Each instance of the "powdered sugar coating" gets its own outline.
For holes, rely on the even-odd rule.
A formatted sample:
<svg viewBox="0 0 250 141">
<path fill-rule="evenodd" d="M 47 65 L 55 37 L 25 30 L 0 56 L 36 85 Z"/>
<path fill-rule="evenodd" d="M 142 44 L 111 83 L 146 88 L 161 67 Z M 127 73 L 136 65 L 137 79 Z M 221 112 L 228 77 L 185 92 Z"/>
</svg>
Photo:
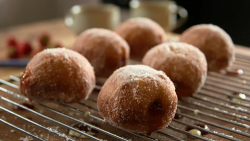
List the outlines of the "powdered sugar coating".
<svg viewBox="0 0 250 141">
<path fill-rule="evenodd" d="M 109 30 L 98 28 L 92 28 L 94 29 L 89 29 L 83 32 L 76 40 L 74 44 L 71 49 L 78 52 L 87 58 L 94 68 L 97 77 L 107 77 L 111 75 L 115 70 L 126 65 L 128 61 L 129 57 L 129 47 L 126 41 L 122 38 L 116 33 Z"/>
<path fill-rule="evenodd" d="M 108 79 L 101 90 L 98 96 L 98 107 L 100 114 L 104 117 L 105 121 L 109 123 L 129 131 L 140 133 L 151 133 L 155 131 L 163 128 L 167 126 L 171 121 L 174 117 L 177 105 L 177 97 L 175 91 L 175 87 L 171 81 L 162 71 L 158 71 L 151 68 L 147 66 L 141 65 L 129 65 L 115 71 Z"/>
<path fill-rule="evenodd" d="M 79 101 L 84 98 L 88 98 L 88 96 L 94 88 L 95 82 L 95 78 L 93 69 L 89 62 L 81 55 L 76 52 L 67 49 L 61 48 L 55 49 L 47 49 L 41 52 L 34 56 L 28 64 L 22 76 L 20 84 L 20 89 L 21 93 L 29 98 L 29 99 L 40 102 L 49 101 L 53 101 L 65 103 L 75 102 Z"/>
<path fill-rule="evenodd" d="M 153 48 L 147 52 L 143 59 L 142 63 L 151 67 L 158 70 L 161 70 L 166 73 L 169 78 L 173 81 L 176 87 L 176 92 L 179 98 L 180 97 L 185 97 L 190 96 L 199 90 L 203 85 L 205 81 L 207 74 L 207 66 L 206 59 L 203 53 L 193 46 L 185 43 L 177 42 L 174 42 L 170 43 L 164 43 Z"/>
<path fill-rule="evenodd" d="M 202 25 L 197 25 L 192 27 L 188 29 L 181 35 L 180 40 L 181 42 L 185 42 L 186 43 L 191 44 L 200 49 L 205 55 L 207 59 L 208 65 L 208 69 L 211 71 L 219 71 L 225 69 L 226 69 L 232 65 L 234 60 L 235 60 L 235 47 L 231 38 L 224 30 L 219 27 L 215 25 L 209 24 L 200 24 Z"/>
<path fill-rule="evenodd" d="M 147 18 L 137 17 L 139 18 L 133 18 L 129 19 L 119 26 L 116 30 L 117 33 L 128 42 L 129 45 L 131 50 L 130 52 L 130 56 L 134 59 L 142 61 L 141 60 L 142 58 L 147 51 L 151 48 L 166 41 L 166 37 L 164 29 L 158 24 L 155 22 Z"/>
</svg>

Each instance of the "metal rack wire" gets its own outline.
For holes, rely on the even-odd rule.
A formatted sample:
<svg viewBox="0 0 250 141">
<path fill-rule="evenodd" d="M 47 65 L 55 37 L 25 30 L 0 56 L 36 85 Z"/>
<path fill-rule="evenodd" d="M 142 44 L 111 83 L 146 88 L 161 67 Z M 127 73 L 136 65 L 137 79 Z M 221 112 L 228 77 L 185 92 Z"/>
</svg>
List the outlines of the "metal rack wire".
<svg viewBox="0 0 250 141">
<path fill-rule="evenodd" d="M 0 80 L 1 85 L 0 86 L 0 101 L 4 103 L 24 109 L 30 114 L 37 116 L 52 123 L 60 126 L 61 128 L 69 130 L 84 136 L 89 139 L 101 141 L 102 140 L 120 140 L 124 141 L 135 140 L 174 140 L 178 141 L 187 140 L 202 140 L 206 141 L 215 140 L 230 140 L 235 141 L 246 140 L 250 140 L 250 134 L 248 130 L 250 127 L 250 104 L 249 106 L 250 98 L 250 57 L 238 54 L 236 56 L 236 61 L 232 67 L 234 69 L 243 69 L 244 73 L 238 76 L 230 76 L 220 73 L 209 72 L 205 85 L 199 92 L 191 97 L 183 99 L 179 99 L 178 109 L 181 109 L 177 113 L 182 117 L 174 119 L 166 129 L 153 133 L 153 135 L 149 136 L 128 132 L 122 129 L 105 124 L 103 119 L 98 114 L 96 103 L 97 93 L 93 93 L 87 101 L 81 102 L 74 105 L 52 103 L 57 106 L 53 106 L 39 103 L 35 103 L 35 106 L 52 113 L 48 115 L 42 113 L 35 109 L 29 108 L 19 103 L 19 100 L 28 101 L 27 98 L 19 94 L 19 86 L 17 85 L 20 80 L 18 77 L 10 76 L 10 81 Z M 40 129 L 44 130 L 48 133 L 53 134 L 60 140 L 64 139 L 69 141 L 80 140 L 80 138 L 73 137 L 68 135 L 68 132 L 60 131 L 42 123 L 39 123 L 30 119 L 19 112 L 2 104 L 0 108 L 2 112 L 6 113 Z M 29 131 L 19 125 L 16 125 L 7 119 L 0 115 L 0 122 L 37 140 L 45 141 L 50 139 L 39 135 L 32 131 Z M 85 131 L 72 127 L 69 123 L 62 120 L 58 120 L 57 117 L 61 117 L 68 121 L 78 123 L 88 127 L 99 132 L 95 135 L 89 134 Z M 190 133 L 186 130 L 187 126 L 201 131 L 207 134 L 199 136 Z M 73 113 L 80 116 L 74 116 L 61 111 L 61 109 L 73 112 Z M 197 124 L 204 124 L 209 126 L 209 130 L 202 128 Z M 244 99 L 240 98 L 236 93 L 242 93 L 247 97 Z M 91 119 L 93 122 L 86 120 L 82 120 L 78 117 L 83 117 L 87 119 Z M 101 86 L 96 86 L 95 89 L 100 90 Z M 101 124 L 104 126 L 98 126 L 92 122 Z M 99 136 L 99 134 L 103 134 L 105 136 Z M 108 130 L 105 126 L 109 126 Z M 0 136 L 0 140 L 4 139 Z"/>
</svg>

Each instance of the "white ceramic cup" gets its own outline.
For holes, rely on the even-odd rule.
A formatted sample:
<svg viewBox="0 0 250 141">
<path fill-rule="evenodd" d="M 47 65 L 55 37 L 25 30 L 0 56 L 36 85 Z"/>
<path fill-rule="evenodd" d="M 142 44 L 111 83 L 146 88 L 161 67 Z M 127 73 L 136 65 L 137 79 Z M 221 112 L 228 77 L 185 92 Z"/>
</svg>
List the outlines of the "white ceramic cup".
<svg viewBox="0 0 250 141">
<path fill-rule="evenodd" d="M 166 0 L 132 0 L 130 3 L 130 9 L 131 7 L 130 16 L 133 17 L 145 17 L 149 18 L 153 20 L 162 26 L 166 32 L 172 31 L 173 30 L 177 28 L 182 26 L 185 22 L 188 16 L 186 9 L 177 5 L 176 4 L 174 1 Z M 177 14 L 179 14 L 180 17 L 177 21 Z"/>
<path fill-rule="evenodd" d="M 67 14 L 65 18 L 65 24 L 69 27 L 76 33 L 78 34 L 87 29 L 92 28 L 103 28 L 113 30 L 120 24 L 120 11 L 119 7 L 116 6 L 111 4 L 102 4 L 98 5 L 92 6 L 81 5 L 77 5 L 73 6 Z"/>
</svg>

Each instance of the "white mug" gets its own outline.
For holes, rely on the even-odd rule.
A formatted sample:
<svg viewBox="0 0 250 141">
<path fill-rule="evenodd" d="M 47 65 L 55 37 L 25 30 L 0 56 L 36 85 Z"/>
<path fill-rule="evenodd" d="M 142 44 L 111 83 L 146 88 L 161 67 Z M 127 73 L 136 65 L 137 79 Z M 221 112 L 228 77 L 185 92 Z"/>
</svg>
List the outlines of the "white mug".
<svg viewBox="0 0 250 141">
<path fill-rule="evenodd" d="M 186 9 L 177 5 L 176 4 L 174 1 L 164 0 L 132 0 L 130 3 L 130 9 L 131 7 L 130 16 L 133 17 L 145 17 L 149 18 L 153 20 L 163 27 L 166 32 L 172 31 L 173 30 L 181 26 L 185 23 L 186 20 L 188 15 Z M 177 19 L 177 15 L 178 13 L 180 17 L 178 21 Z"/>
<path fill-rule="evenodd" d="M 92 28 L 103 28 L 113 30 L 120 24 L 120 10 L 117 6 L 110 4 L 102 4 L 98 5 L 92 6 L 79 5 L 73 6 L 67 14 L 65 18 L 65 24 L 69 27 L 76 33 L 78 34 L 87 29 Z"/>
</svg>

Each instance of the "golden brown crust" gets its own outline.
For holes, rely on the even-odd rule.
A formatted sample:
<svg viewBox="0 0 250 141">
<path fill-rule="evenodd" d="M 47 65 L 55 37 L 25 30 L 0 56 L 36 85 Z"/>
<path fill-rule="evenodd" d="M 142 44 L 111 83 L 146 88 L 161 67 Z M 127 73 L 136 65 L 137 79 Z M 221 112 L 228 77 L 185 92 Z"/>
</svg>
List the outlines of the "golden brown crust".
<svg viewBox="0 0 250 141">
<path fill-rule="evenodd" d="M 60 48 L 56 49 L 48 49 L 41 52 L 34 56 L 28 64 L 22 76 L 20 84 L 20 90 L 22 94 L 26 96 L 33 101 L 42 102 L 50 101 L 66 103 L 77 102 L 84 98 L 88 98 L 88 96 L 94 88 L 95 82 L 95 78 L 93 69 L 89 62 L 81 55 L 76 52 L 67 49 Z"/>
<path fill-rule="evenodd" d="M 208 65 L 208 70 L 211 71 L 218 71 L 226 69 L 230 66 L 231 66 L 235 58 L 234 51 L 235 46 L 234 45 L 231 38 L 224 30 L 217 26 L 209 24 L 204 24 L 200 25 L 197 25 L 192 27 L 188 29 L 181 35 L 180 40 L 181 42 L 185 42 L 199 48 L 205 55 L 207 59 Z"/>
<path fill-rule="evenodd" d="M 180 97 L 185 97 L 190 96 L 199 90 L 203 85 L 205 81 L 207 73 L 207 64 L 206 59 L 203 53 L 193 46 L 185 43 L 178 42 L 174 43 L 175 42 L 171 43 L 164 43 L 153 48 L 147 52 L 143 59 L 142 63 L 151 67 L 158 70 L 161 70 L 166 73 L 168 77 L 172 80 L 176 87 L 176 92 L 179 98 Z"/>
<path fill-rule="evenodd" d="M 97 28 L 93 28 L 85 31 L 77 38 L 74 44 L 71 49 L 78 52 L 87 58 L 94 68 L 96 76 L 99 77 L 107 77 L 111 75 L 115 70 L 126 65 L 128 61 L 129 57 L 129 47 L 125 40 L 118 35 L 117 33 L 104 29 Z"/>
<path fill-rule="evenodd" d="M 166 41 L 166 37 L 164 29 L 159 25 L 153 21 L 149 19 L 145 18 L 133 18 L 126 21 L 117 28 L 116 31 L 119 35 L 127 41 L 130 47 L 131 51 L 130 56 L 131 54 L 131 58 L 137 60 L 141 61 L 142 58 L 147 51 L 151 48 Z"/>
<path fill-rule="evenodd" d="M 98 107 L 100 114 L 104 117 L 105 121 L 109 123 L 129 131 L 140 133 L 149 134 L 155 131 L 163 128 L 167 126 L 171 121 L 174 117 L 177 105 L 177 98 L 174 86 L 170 79 L 161 71 L 157 71 L 149 67 L 142 65 L 130 65 L 119 69 L 112 74 L 107 80 L 98 96 Z"/>
</svg>

